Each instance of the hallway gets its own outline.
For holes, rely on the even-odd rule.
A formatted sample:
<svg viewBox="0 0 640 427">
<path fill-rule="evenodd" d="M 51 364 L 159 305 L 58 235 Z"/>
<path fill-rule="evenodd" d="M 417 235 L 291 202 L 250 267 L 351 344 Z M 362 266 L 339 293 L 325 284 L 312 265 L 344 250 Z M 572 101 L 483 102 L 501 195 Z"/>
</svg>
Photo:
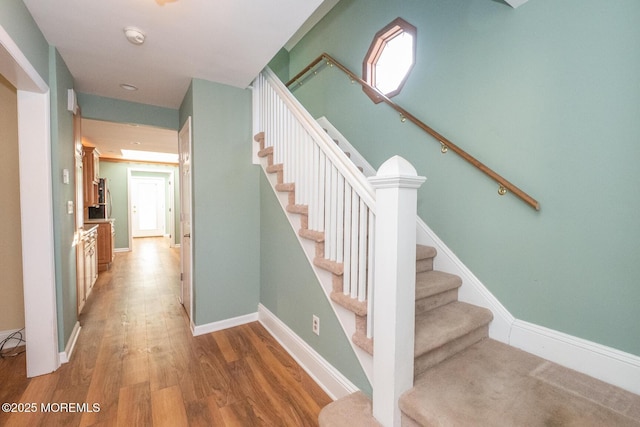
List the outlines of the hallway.
<svg viewBox="0 0 640 427">
<path fill-rule="evenodd" d="M 331 400 L 257 322 L 197 337 L 191 335 L 185 313 L 179 302 L 179 250 L 169 248 L 163 238 L 134 239 L 133 252 L 117 253 L 111 270 L 101 273 L 80 318 L 82 329 L 70 361 L 51 374 L 24 381 L 24 358 L 4 359 L 0 368 L 4 402 L 36 403 L 37 411 L 30 413 L 0 413 L 0 425 L 23 426 L 76 426 L 109 425 L 132 426 L 237 426 L 274 425 L 316 426 L 318 412 Z M 84 406 L 55 411 L 57 403 Z M 53 404 L 49 412 L 43 411 L 42 405 Z M 9 370 L 15 379 L 7 384 Z M 7 368 L 8 363 L 14 364 L 14 368 Z"/>
</svg>

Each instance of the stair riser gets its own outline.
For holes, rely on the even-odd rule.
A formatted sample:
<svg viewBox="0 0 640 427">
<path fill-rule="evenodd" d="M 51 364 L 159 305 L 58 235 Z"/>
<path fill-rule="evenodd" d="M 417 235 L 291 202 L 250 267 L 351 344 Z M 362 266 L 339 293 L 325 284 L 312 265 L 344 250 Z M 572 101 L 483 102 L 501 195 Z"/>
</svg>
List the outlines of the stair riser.
<svg viewBox="0 0 640 427">
<path fill-rule="evenodd" d="M 463 336 L 449 342 L 442 346 L 416 358 L 414 362 L 414 378 L 437 364 L 487 337 L 488 337 L 488 324 L 474 330 Z"/>
<path fill-rule="evenodd" d="M 425 298 L 416 301 L 416 309 L 415 307 L 416 316 L 421 314 L 425 312 L 445 305 L 452 302 L 457 301 L 458 297 L 458 288 L 444 292 Z"/>
<path fill-rule="evenodd" d="M 433 258 L 426 258 L 428 259 L 417 260 L 416 263 L 416 273 L 419 273 L 433 270 Z"/>
</svg>

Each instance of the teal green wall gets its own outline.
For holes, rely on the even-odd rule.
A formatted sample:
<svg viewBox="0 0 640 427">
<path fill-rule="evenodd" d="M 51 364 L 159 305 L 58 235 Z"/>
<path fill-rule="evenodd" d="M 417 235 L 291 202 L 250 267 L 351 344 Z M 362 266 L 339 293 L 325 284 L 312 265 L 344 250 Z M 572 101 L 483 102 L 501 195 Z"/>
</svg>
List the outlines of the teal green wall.
<svg viewBox="0 0 640 427">
<path fill-rule="evenodd" d="M 283 48 L 272 59 L 268 65 L 269 67 L 282 81 L 287 82 L 289 78 L 289 72 L 290 74 L 289 65 L 290 58 L 289 56 L 289 52 Z"/>
<path fill-rule="evenodd" d="M 193 316 L 195 325 L 201 325 L 256 312 L 259 294 L 259 237 L 260 231 L 258 169 L 251 164 L 251 92 L 202 80 L 194 79 L 182 105 L 180 114 L 182 126 L 188 115 L 192 115 L 192 167 L 193 221 L 192 225 L 194 306 Z"/>
<path fill-rule="evenodd" d="M 0 26 L 9 34 L 12 39 L 18 46 L 22 52 L 44 81 L 49 81 L 49 46 L 47 42 L 22 0 L 0 0 Z"/>
<path fill-rule="evenodd" d="M 180 213 L 179 178 L 178 166 L 142 163 L 136 162 L 127 162 L 100 160 L 100 176 L 108 179 L 110 192 L 112 197 L 112 208 L 111 217 L 115 219 L 115 228 L 116 234 L 115 245 L 116 249 L 129 249 L 129 225 L 128 202 L 128 169 L 143 170 L 146 172 L 132 172 L 133 176 L 159 176 L 166 178 L 166 173 L 161 174 L 157 172 L 173 172 L 174 176 L 174 204 L 173 208 L 175 212 L 174 224 L 175 230 L 174 235 L 175 243 L 180 243 L 179 234 L 180 227 L 179 218 Z M 169 199 L 167 194 L 166 205 L 169 210 Z M 168 211 L 166 217 L 168 222 Z"/>
<path fill-rule="evenodd" d="M 371 387 L 344 333 L 294 233 L 266 177 L 261 172 L 260 187 L 260 206 L 261 218 L 260 241 L 260 275 L 261 281 L 259 301 L 352 382 L 366 393 L 371 394 Z M 312 315 L 320 317 L 321 333 L 318 337 L 311 331 Z"/>
<path fill-rule="evenodd" d="M 83 93 L 77 93 L 78 102 L 82 109 L 82 116 L 85 118 L 109 121 L 119 123 L 132 123 L 176 130 L 178 129 L 178 110 L 174 109 L 143 104 L 109 98 Z"/>
<path fill-rule="evenodd" d="M 67 212 L 67 201 L 75 201 L 75 174 L 73 120 L 73 114 L 67 110 L 67 90 L 73 88 L 73 78 L 59 52 L 52 46 L 49 51 L 50 68 L 51 114 L 51 140 L 53 207 L 54 241 L 56 288 L 56 295 L 58 311 L 58 331 L 59 349 L 62 351 L 70 337 L 77 318 L 76 255 L 76 249 L 73 244 L 75 232 L 75 216 Z M 68 184 L 63 184 L 62 177 L 64 168 L 69 171 L 70 180 Z"/>
<path fill-rule="evenodd" d="M 418 27 L 416 66 L 396 102 L 539 200 L 542 208 L 538 213 L 511 195 L 497 197 L 497 185 L 452 153 L 441 155 L 439 144 L 407 122 L 403 124 L 387 106 L 372 104 L 356 85 L 335 69 L 327 69 L 294 93 L 315 116 L 325 115 L 375 167 L 396 153 L 408 158 L 428 180 L 419 191 L 419 214 L 515 317 L 640 356 L 637 327 L 640 323 L 640 265 L 638 261 L 640 230 L 637 220 L 640 198 L 635 196 L 640 175 L 636 160 L 640 157 L 640 45 L 640 1 L 618 0 L 613 7 L 598 0 L 532 0 L 515 10 L 500 2 L 485 0 L 342 0 L 290 53 L 290 68 L 292 76 L 325 50 L 357 73 L 375 32 L 399 16 Z"/>
</svg>

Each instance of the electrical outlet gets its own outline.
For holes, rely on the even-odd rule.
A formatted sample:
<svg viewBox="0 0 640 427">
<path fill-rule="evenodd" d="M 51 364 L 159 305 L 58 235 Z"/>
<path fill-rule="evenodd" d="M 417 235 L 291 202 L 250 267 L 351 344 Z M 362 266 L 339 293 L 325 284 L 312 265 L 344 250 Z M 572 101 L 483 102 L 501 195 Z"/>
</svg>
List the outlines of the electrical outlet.
<svg viewBox="0 0 640 427">
<path fill-rule="evenodd" d="M 312 320 L 312 331 L 317 335 L 319 335 L 320 324 L 319 317 L 315 315 L 313 315 Z"/>
</svg>

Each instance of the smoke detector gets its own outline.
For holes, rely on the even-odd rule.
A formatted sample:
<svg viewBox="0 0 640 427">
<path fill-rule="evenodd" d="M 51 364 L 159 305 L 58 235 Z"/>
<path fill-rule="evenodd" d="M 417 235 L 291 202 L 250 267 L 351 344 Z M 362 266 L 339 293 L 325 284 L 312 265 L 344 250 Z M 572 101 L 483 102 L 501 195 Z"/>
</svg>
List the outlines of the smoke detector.
<svg viewBox="0 0 640 427">
<path fill-rule="evenodd" d="M 125 35 L 128 41 L 135 45 L 142 45 L 145 40 L 145 36 L 144 32 L 137 28 L 133 27 L 125 27 L 124 30 Z"/>
</svg>

